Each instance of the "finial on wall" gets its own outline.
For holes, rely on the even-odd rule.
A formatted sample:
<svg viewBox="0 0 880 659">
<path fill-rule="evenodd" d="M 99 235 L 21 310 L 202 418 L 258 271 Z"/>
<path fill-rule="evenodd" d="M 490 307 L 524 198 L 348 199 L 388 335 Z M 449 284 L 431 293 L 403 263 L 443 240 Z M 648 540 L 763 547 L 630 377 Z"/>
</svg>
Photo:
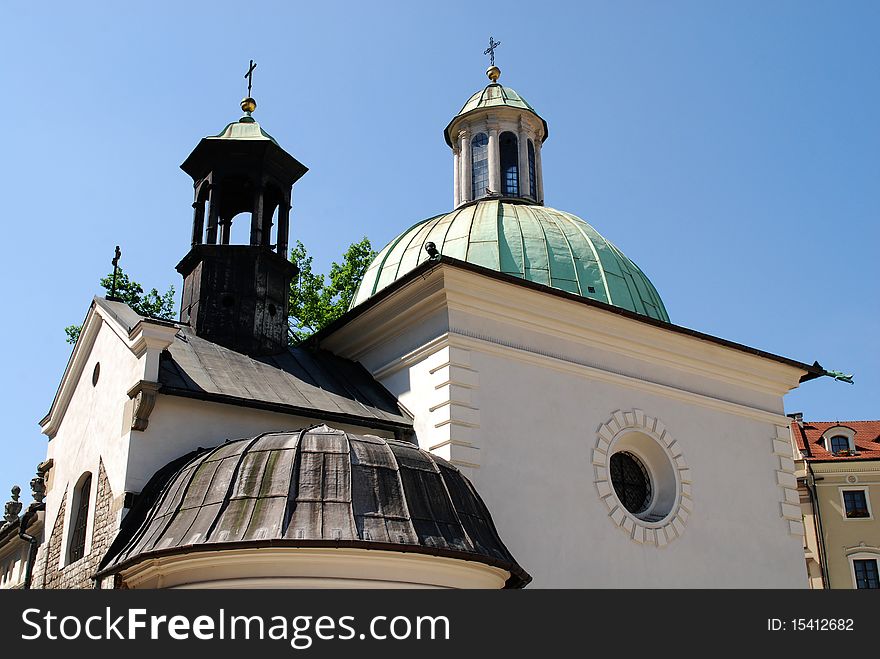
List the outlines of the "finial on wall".
<svg viewBox="0 0 880 659">
<path fill-rule="evenodd" d="M 19 486 L 16 485 L 11 488 L 11 501 L 6 502 L 4 510 L 4 519 L 7 523 L 12 524 L 18 522 L 18 516 L 22 508 L 22 504 L 19 500 L 20 490 Z"/>
<path fill-rule="evenodd" d="M 36 503 L 41 504 L 45 498 L 46 492 L 45 474 L 38 470 L 35 477 L 31 479 L 30 484 L 32 497 Z"/>
</svg>

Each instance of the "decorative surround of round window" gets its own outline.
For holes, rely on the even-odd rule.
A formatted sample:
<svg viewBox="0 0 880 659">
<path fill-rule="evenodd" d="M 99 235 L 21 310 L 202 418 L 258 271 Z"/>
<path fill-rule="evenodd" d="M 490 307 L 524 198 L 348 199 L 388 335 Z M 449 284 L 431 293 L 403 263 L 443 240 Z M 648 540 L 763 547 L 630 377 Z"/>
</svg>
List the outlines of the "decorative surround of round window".
<svg viewBox="0 0 880 659">
<path fill-rule="evenodd" d="M 598 494 L 609 510 L 609 518 L 635 542 L 662 547 L 681 535 L 693 509 L 691 481 L 691 471 L 681 453 L 680 446 L 660 421 L 637 409 L 626 411 L 614 411 L 610 419 L 597 428 L 597 441 L 593 451 L 593 463 Z"/>
</svg>

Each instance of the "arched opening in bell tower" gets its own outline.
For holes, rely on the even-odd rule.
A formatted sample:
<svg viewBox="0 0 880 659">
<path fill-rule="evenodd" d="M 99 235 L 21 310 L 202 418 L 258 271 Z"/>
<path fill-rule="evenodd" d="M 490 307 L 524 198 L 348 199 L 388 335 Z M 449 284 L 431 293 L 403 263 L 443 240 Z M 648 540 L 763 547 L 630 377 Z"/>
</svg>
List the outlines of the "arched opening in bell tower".
<svg viewBox="0 0 880 659">
<path fill-rule="evenodd" d="M 489 157 L 488 150 L 489 140 L 486 134 L 481 132 L 474 136 L 471 142 L 472 168 L 472 185 L 471 187 L 473 199 L 478 199 L 487 195 L 487 190 L 489 183 L 489 172 L 488 165 Z"/>
<path fill-rule="evenodd" d="M 515 197 L 519 195 L 518 139 L 516 135 L 511 132 L 507 131 L 502 133 L 499 138 L 500 161 L 501 173 L 501 192 L 503 196 Z"/>
</svg>

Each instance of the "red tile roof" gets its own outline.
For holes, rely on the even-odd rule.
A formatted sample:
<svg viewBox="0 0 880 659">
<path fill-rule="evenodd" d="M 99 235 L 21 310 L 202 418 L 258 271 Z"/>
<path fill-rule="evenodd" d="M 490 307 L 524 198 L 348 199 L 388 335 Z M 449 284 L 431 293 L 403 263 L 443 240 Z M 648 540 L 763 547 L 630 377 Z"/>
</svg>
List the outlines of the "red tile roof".
<svg viewBox="0 0 880 659">
<path fill-rule="evenodd" d="M 870 420 L 868 421 L 836 421 L 832 422 L 804 421 L 800 424 L 796 422 L 792 422 L 791 426 L 794 439 L 798 448 L 808 461 L 838 461 L 869 460 L 880 459 L 880 420 Z M 826 450 L 822 435 L 829 429 L 835 427 L 846 427 L 855 431 L 854 442 L 858 456 L 837 456 Z"/>
</svg>

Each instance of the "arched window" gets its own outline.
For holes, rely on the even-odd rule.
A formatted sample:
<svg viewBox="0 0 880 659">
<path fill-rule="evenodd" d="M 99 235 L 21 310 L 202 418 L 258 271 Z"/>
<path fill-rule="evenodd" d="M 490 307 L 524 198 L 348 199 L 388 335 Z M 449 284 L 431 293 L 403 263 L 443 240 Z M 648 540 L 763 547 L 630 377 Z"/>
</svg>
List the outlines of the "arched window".
<svg viewBox="0 0 880 659">
<path fill-rule="evenodd" d="M 830 441 L 831 447 L 831 452 L 836 453 L 840 451 L 846 450 L 850 449 L 849 440 L 846 436 L 838 435 L 832 437 Z"/>
<path fill-rule="evenodd" d="M 511 132 L 505 132 L 500 135 L 499 142 L 500 148 L 501 183 L 502 187 L 501 193 L 505 196 L 519 196 L 518 167 L 518 144 L 516 135 Z"/>
<path fill-rule="evenodd" d="M 478 199 L 487 195 L 488 177 L 488 136 L 484 133 L 479 133 L 473 137 L 471 142 L 472 164 L 472 191 L 473 199 Z"/>
<path fill-rule="evenodd" d="M 537 201 L 536 184 L 535 153 L 534 142 L 530 138 L 528 141 L 528 161 L 529 183 L 529 195 Z"/>
<path fill-rule="evenodd" d="M 90 498 L 91 480 L 91 474 L 87 474 L 76 489 L 74 493 L 72 510 L 74 515 L 71 530 L 69 546 L 69 564 L 81 559 L 84 555 Z"/>
</svg>

